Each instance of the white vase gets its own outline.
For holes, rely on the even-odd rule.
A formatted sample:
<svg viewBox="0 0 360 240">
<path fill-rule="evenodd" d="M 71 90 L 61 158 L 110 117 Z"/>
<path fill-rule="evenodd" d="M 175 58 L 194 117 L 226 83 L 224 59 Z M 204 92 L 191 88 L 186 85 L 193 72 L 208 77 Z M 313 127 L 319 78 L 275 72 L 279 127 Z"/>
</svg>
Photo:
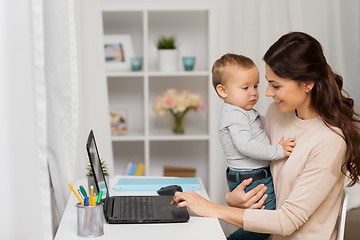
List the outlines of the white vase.
<svg viewBox="0 0 360 240">
<path fill-rule="evenodd" d="M 159 49 L 158 52 L 158 58 L 159 70 L 164 72 L 168 72 L 177 71 L 178 69 L 178 53 L 176 49 Z"/>
</svg>

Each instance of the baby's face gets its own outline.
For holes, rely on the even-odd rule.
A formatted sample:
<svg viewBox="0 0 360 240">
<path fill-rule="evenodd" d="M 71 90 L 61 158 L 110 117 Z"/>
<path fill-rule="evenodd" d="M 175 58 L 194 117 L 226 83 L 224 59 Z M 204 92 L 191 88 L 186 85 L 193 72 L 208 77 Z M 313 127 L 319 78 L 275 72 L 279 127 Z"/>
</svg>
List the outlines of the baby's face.
<svg viewBox="0 0 360 240">
<path fill-rule="evenodd" d="M 228 66 L 224 74 L 225 81 L 223 85 L 224 87 L 224 102 L 243 108 L 245 110 L 251 110 L 258 100 L 259 96 L 258 88 L 259 80 L 259 72 L 256 66 L 249 69 L 243 69 L 239 67 L 235 66 Z"/>
</svg>

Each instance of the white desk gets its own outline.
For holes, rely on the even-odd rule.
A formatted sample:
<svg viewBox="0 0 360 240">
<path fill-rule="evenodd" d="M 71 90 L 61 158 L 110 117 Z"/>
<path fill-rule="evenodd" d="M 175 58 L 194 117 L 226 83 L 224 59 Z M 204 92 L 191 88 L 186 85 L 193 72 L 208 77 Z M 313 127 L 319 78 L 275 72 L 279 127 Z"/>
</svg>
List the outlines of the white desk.
<svg viewBox="0 0 360 240">
<path fill-rule="evenodd" d="M 219 222 L 217 218 L 206 218 L 194 216 L 194 214 L 191 214 L 189 221 L 185 223 L 157 224 L 104 224 L 104 235 L 95 239 L 101 240 L 106 239 L 119 239 L 124 240 L 129 239 L 136 240 L 153 239 L 160 240 L 164 239 L 179 240 L 204 239 L 211 240 L 211 239 L 216 240 L 226 239 Z M 77 215 L 75 206 L 78 201 L 72 192 L 68 201 L 68 202 L 55 238 L 55 240 L 84 239 L 85 238 L 77 236 Z M 110 187 L 110 195 L 157 195 L 157 192 L 114 192 Z M 196 192 L 208 199 L 208 196 L 204 187 L 200 179 L 199 178 L 201 185 L 200 190 Z M 73 187 L 81 185 L 87 186 L 84 181 L 78 181 Z M 118 179 L 118 176 L 110 181 L 116 183 Z"/>
</svg>

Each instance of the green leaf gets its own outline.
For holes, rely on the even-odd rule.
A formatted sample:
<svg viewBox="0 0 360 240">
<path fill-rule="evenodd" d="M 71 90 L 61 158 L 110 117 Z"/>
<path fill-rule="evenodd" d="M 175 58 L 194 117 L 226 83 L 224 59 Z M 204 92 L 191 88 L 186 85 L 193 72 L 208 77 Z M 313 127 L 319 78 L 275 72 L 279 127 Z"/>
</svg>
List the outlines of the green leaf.
<svg viewBox="0 0 360 240">
<path fill-rule="evenodd" d="M 166 37 L 167 36 L 162 36 L 158 39 L 157 44 L 157 48 L 160 49 L 176 49 L 175 41 L 176 41 L 174 36 L 170 36 Z"/>
<path fill-rule="evenodd" d="M 108 170 L 107 165 L 104 160 L 100 160 L 102 169 L 104 174 L 104 176 L 109 176 L 109 174 Z M 90 163 L 86 168 L 87 172 L 86 176 L 88 177 L 92 177 L 93 176 L 93 172 Z"/>
</svg>

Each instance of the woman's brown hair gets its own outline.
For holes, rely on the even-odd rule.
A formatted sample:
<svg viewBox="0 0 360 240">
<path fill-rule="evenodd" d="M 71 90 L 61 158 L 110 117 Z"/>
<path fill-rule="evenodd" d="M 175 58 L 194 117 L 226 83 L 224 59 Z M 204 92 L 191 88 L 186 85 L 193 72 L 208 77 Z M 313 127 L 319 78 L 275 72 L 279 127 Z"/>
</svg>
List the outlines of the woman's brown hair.
<svg viewBox="0 0 360 240">
<path fill-rule="evenodd" d="M 357 124 L 360 123 L 359 115 L 354 110 L 354 101 L 349 96 L 343 88 L 343 80 L 341 76 L 333 72 L 326 60 L 320 43 L 315 39 L 309 35 L 301 32 L 291 32 L 283 36 L 270 47 L 264 56 L 264 60 L 277 76 L 284 78 L 289 78 L 298 82 L 314 82 L 314 86 L 311 92 L 311 103 L 313 108 L 320 116 L 325 124 L 329 127 L 336 127 L 342 130 L 343 137 L 347 145 L 345 165 L 348 171 L 350 180 L 349 187 L 359 182 L 360 170 L 360 130 Z"/>
</svg>

